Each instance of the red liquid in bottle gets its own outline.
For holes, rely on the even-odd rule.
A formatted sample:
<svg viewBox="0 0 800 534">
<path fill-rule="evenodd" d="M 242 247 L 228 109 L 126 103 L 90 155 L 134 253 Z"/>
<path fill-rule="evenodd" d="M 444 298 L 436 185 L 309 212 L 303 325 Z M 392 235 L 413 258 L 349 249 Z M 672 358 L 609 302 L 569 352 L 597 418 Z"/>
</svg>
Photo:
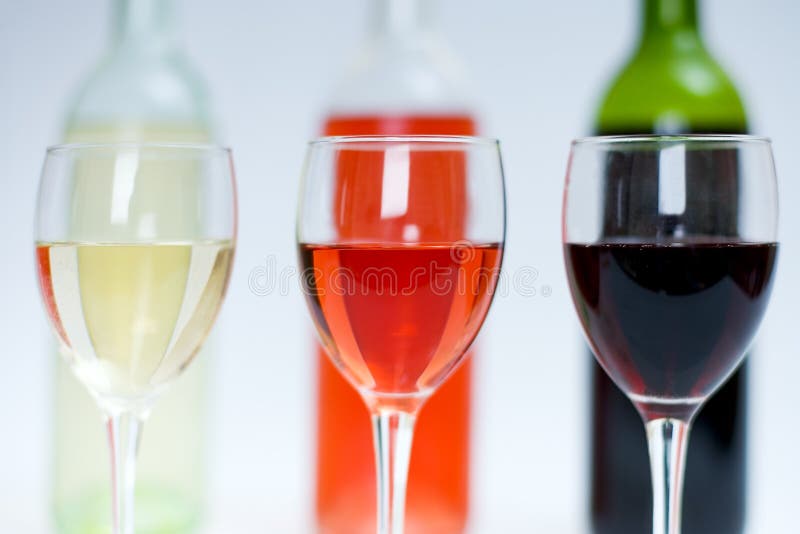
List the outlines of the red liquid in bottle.
<svg viewBox="0 0 800 534">
<path fill-rule="evenodd" d="M 370 417 L 363 400 L 333 365 L 323 350 L 319 347 L 316 513 L 320 534 L 374 534 L 376 519 L 376 485 L 375 464 Z M 405 524 L 407 534 L 455 534 L 464 531 L 467 517 L 469 490 L 469 444 L 473 353 L 422 407 L 416 426 L 409 473 Z M 333 115 L 326 121 L 323 130 L 326 135 L 475 135 L 475 122 L 468 114 L 408 115 Z M 382 229 L 383 238 L 391 238 L 394 231 L 399 242 L 403 240 L 402 232 L 412 223 L 416 228 L 418 241 L 443 241 L 455 235 L 462 235 L 465 221 L 463 205 L 458 198 L 466 192 L 463 180 L 439 181 L 432 180 L 409 191 L 410 195 L 449 195 L 452 208 L 433 212 L 411 212 L 399 217 L 395 229 Z M 379 219 L 369 216 L 371 210 L 380 210 L 380 188 L 346 193 L 346 157 L 340 164 L 342 178 L 339 184 L 337 202 L 344 202 L 348 210 L 360 210 L 365 217 L 347 217 L 351 221 Z M 341 238 L 358 237 L 358 233 L 373 234 L 377 229 L 342 223 L 338 229 Z M 433 174 L 435 162 L 423 158 L 411 162 L 417 165 L 430 165 Z M 445 217 L 445 223 L 430 220 L 434 217 Z M 409 206 L 422 205 L 409 201 Z"/>
</svg>

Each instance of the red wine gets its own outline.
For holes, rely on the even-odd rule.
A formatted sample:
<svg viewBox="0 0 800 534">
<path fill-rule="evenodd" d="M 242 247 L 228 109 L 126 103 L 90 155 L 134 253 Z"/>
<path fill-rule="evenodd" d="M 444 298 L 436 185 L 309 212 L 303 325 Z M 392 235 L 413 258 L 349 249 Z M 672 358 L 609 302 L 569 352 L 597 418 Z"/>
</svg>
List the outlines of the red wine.
<svg viewBox="0 0 800 534">
<path fill-rule="evenodd" d="M 565 256 L 569 281 L 582 324 L 599 361 L 621 388 L 650 417 L 670 416 L 670 400 L 696 403 L 713 393 L 739 362 L 759 325 L 769 297 L 777 248 L 777 244 L 729 243 L 691 243 L 665 244 L 608 243 L 589 245 L 565 244 Z"/>
<path fill-rule="evenodd" d="M 631 59 L 611 83 L 598 110 L 595 131 L 597 135 L 708 133 L 747 133 L 747 117 L 736 88 L 702 43 L 697 2 L 693 0 L 640 0 L 641 30 L 638 48 L 630 54 Z M 694 422 L 688 448 L 683 501 L 683 534 L 743 534 L 746 507 L 748 364 L 747 359 L 702 408 Z M 592 534 L 646 533 L 652 529 L 652 491 L 647 443 L 640 417 L 632 404 L 594 360 L 587 347 L 586 354 L 590 367 L 590 521 Z M 731 154 L 730 173 L 719 172 L 705 181 L 705 188 L 694 181 L 696 191 L 687 193 L 687 202 L 704 198 L 708 190 L 725 194 L 731 203 L 727 216 L 717 221 L 703 221 L 703 227 L 694 230 L 695 234 L 736 236 L 738 224 L 738 188 L 736 156 Z M 627 228 L 616 228 L 612 220 L 619 214 L 611 208 L 604 213 L 604 239 L 637 231 L 635 220 L 630 220 Z M 689 70 L 700 72 L 713 84 L 700 87 L 684 74 Z M 609 174 L 608 187 L 615 190 L 620 184 Z M 662 228 L 669 231 L 669 221 L 665 217 Z"/>
<path fill-rule="evenodd" d="M 683 505 L 683 534 L 742 534 L 746 505 L 747 442 L 747 402 L 748 365 L 747 358 L 704 405 L 695 419 L 687 453 Z M 624 532 L 649 532 L 652 527 L 652 489 L 647 443 L 640 416 L 631 402 L 619 389 L 586 349 L 591 368 L 590 379 L 591 394 L 590 471 L 591 524 L 593 534 L 618 534 Z M 690 221 L 658 216 L 658 210 L 651 206 L 637 215 L 621 219 L 612 206 L 606 205 L 603 235 L 608 242 L 625 235 L 669 235 L 680 229 L 698 235 L 723 235 L 735 240 L 738 229 L 738 214 L 734 208 L 714 214 L 698 205 L 688 209 L 703 216 Z M 707 180 L 693 182 L 687 194 L 687 203 L 698 202 L 712 194 L 724 196 L 732 207 L 738 204 L 738 153 L 719 150 L 714 156 L 717 160 L 710 166 L 698 155 L 686 154 L 687 173 L 696 174 L 702 169 L 708 176 Z M 625 192 L 642 200 L 657 198 L 658 159 L 643 155 L 636 159 L 638 181 Z M 625 185 L 612 177 L 617 173 L 624 177 L 626 166 L 634 163 L 622 154 L 612 154 L 606 162 L 608 171 L 606 201 L 614 197 L 616 189 Z M 721 123 L 717 127 L 693 125 L 691 133 L 746 133 L 744 127 L 735 128 Z M 599 130 L 598 135 L 652 134 L 655 129 L 631 128 Z M 651 218 L 640 216 L 646 213 L 654 214 Z"/>
<path fill-rule="evenodd" d="M 747 359 L 701 408 L 694 422 L 687 454 L 683 506 L 683 534 L 742 534 L 746 504 L 747 412 Z M 652 490 L 647 444 L 641 418 L 630 401 L 612 381 L 587 350 L 591 370 L 590 497 L 592 534 L 618 534 L 622 532 L 648 532 L 652 527 Z M 691 212 L 705 215 L 689 221 L 657 216 L 658 210 L 651 206 L 636 216 L 621 220 L 613 207 L 606 205 L 603 235 L 608 242 L 625 235 L 668 235 L 677 230 L 676 223 L 683 225 L 682 230 L 698 235 L 724 235 L 734 240 L 738 230 L 738 215 L 735 208 L 714 214 L 695 205 Z M 697 174 L 703 168 L 708 180 L 693 182 L 693 191 L 687 191 L 687 202 L 699 201 L 712 194 L 725 196 L 732 207 L 738 204 L 738 154 L 720 150 L 713 156 L 717 159 L 711 167 L 699 156 L 687 154 L 686 164 L 689 174 Z M 658 159 L 644 155 L 636 159 L 638 181 L 625 192 L 640 199 L 657 199 Z M 606 200 L 614 198 L 614 190 L 625 185 L 613 175 L 625 176 L 624 168 L 634 162 L 620 154 L 612 154 L 606 162 L 608 173 Z M 693 128 L 692 133 L 745 133 L 744 129 L 733 130 L 722 125 L 717 128 Z M 626 130 L 607 130 L 598 132 L 603 135 L 617 135 L 629 133 L 654 133 L 650 130 L 630 128 Z M 641 217 L 643 213 L 653 214 L 653 218 Z"/>
<path fill-rule="evenodd" d="M 323 343 L 337 365 L 358 389 L 386 395 L 428 395 L 455 369 L 476 335 L 489 308 L 498 278 L 502 249 L 497 243 L 466 248 L 440 244 L 398 245 L 300 245 L 300 261 L 303 272 L 304 290 Z"/>
</svg>

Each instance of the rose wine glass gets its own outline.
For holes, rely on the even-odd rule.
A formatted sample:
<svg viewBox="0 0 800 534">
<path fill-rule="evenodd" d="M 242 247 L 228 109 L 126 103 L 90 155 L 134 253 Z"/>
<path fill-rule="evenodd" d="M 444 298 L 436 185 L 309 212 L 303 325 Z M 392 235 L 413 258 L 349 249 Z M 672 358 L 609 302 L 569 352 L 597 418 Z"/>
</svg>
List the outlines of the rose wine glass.
<svg viewBox="0 0 800 534">
<path fill-rule="evenodd" d="M 645 136 L 589 138 L 573 142 L 564 195 L 563 228 L 564 255 L 570 289 L 582 327 L 598 362 L 634 404 L 645 424 L 651 462 L 654 534 L 679 534 L 681 530 L 681 503 L 685 456 L 691 423 L 703 403 L 723 384 L 740 363 L 762 320 L 770 295 L 778 247 L 776 240 L 778 196 L 770 142 L 762 137 L 720 136 Z"/>
<path fill-rule="evenodd" d="M 35 234 L 36 260 L 41 293 L 49 320 L 60 342 L 61 351 L 76 376 L 90 392 L 105 415 L 112 462 L 112 522 L 114 534 L 134 534 L 134 497 L 136 452 L 142 426 L 158 397 L 192 360 L 212 326 L 226 292 L 231 268 L 236 234 L 236 195 L 230 150 L 213 146 L 152 144 L 87 144 L 58 146 L 48 149 L 39 187 Z"/>
<path fill-rule="evenodd" d="M 304 293 L 319 336 L 333 363 L 363 398 L 372 417 L 377 479 L 377 533 L 402 534 L 407 476 L 415 418 L 424 403 L 459 365 L 486 317 L 498 281 L 505 233 L 505 203 L 503 173 L 497 141 L 470 137 L 368 136 L 323 138 L 310 144 L 304 170 L 297 221 L 298 250 Z"/>
</svg>

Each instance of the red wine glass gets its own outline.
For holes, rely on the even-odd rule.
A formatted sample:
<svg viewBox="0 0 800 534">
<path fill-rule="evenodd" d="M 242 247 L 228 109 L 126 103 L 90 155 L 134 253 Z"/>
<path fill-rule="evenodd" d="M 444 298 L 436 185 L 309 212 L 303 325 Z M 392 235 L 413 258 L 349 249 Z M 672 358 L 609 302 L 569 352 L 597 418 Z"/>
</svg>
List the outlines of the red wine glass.
<svg viewBox="0 0 800 534">
<path fill-rule="evenodd" d="M 587 138 L 573 142 L 565 186 L 563 212 L 564 254 L 569 285 L 581 325 L 599 364 L 634 404 L 645 424 L 651 462 L 654 534 L 680 534 L 682 488 L 685 456 L 691 423 L 701 406 L 737 368 L 756 333 L 769 301 L 777 253 L 777 185 L 769 139 L 749 136 L 716 135 L 710 136 L 644 136 Z"/>
<path fill-rule="evenodd" d="M 376 459 L 378 534 L 402 534 L 406 485 L 415 417 L 424 403 L 459 365 L 487 315 L 498 281 L 505 233 L 505 190 L 499 149 L 497 141 L 471 137 L 326 137 L 310 144 L 304 169 L 297 221 L 298 250 L 303 290 L 321 342 L 336 367 L 361 395 L 372 417 Z"/>
</svg>

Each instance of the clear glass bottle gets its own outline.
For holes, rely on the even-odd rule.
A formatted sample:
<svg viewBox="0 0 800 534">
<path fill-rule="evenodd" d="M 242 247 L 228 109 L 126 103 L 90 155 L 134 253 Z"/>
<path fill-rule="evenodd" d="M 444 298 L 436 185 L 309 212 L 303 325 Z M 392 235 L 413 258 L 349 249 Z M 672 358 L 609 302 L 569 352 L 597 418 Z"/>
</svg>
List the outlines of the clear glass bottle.
<svg viewBox="0 0 800 534">
<path fill-rule="evenodd" d="M 79 88 L 66 117 L 65 140 L 70 142 L 93 141 L 169 141 L 200 142 L 210 140 L 211 127 L 206 86 L 188 60 L 176 35 L 174 5 L 173 0 L 113 0 L 111 40 L 109 50 Z"/>
<path fill-rule="evenodd" d="M 112 32 L 109 50 L 79 88 L 67 114 L 64 135 L 66 142 L 158 141 L 163 142 L 204 142 L 212 138 L 205 86 L 180 47 L 174 29 L 174 8 L 172 0 L 113 0 Z M 195 531 L 201 522 L 205 496 L 205 452 L 207 416 L 209 359 L 214 344 L 212 339 L 197 360 L 164 395 L 151 415 L 141 440 L 137 477 L 136 518 L 138 534 L 182 533 Z M 72 375 L 61 357 L 56 357 L 53 505 L 58 532 L 66 534 L 106 533 L 110 531 L 108 449 L 96 404 Z M 148 194 L 162 194 L 170 181 L 153 180 Z M 171 221 L 167 224 L 196 224 L 188 221 Z M 91 220 L 85 213 L 82 221 Z M 106 190 L 95 194 L 112 194 Z"/>
<path fill-rule="evenodd" d="M 325 135 L 408 134 L 473 135 L 476 131 L 476 123 L 458 60 L 436 29 L 433 19 L 435 4 L 432 0 L 372 0 L 368 36 L 335 91 L 327 109 L 322 129 Z M 316 518 L 319 531 L 326 534 L 372 534 L 375 530 L 375 484 L 373 444 L 369 416 L 362 399 L 333 366 L 322 350 L 318 348 L 318 398 L 316 496 Z M 473 353 L 462 366 L 424 406 L 418 421 L 409 475 L 405 530 L 410 534 L 455 534 L 463 531 L 467 520 L 469 496 L 470 421 Z M 359 190 L 362 200 L 350 205 L 359 210 L 371 210 L 380 194 L 379 184 L 375 190 Z M 405 221 L 416 219 L 420 240 L 436 240 L 436 236 L 426 234 L 423 214 L 405 214 Z M 359 229 L 339 228 L 342 239 Z M 464 221 L 454 215 L 451 225 L 461 225 Z M 411 194 L 436 194 L 422 190 Z"/>
</svg>

